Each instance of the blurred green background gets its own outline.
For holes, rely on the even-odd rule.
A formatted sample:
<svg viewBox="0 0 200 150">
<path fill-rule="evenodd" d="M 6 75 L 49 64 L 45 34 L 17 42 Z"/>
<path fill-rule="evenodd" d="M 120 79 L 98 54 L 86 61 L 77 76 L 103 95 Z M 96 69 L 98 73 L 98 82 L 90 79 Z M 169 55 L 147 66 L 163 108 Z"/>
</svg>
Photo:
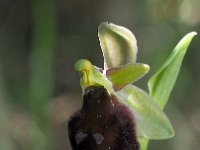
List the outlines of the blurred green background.
<svg viewBox="0 0 200 150">
<path fill-rule="evenodd" d="M 164 61 L 181 38 L 187 33 L 191 31 L 196 31 L 200 34 L 200 0 L 139 0 L 86 0 L 82 1 L 74 0 L 0 0 L 0 150 L 70 150 L 67 134 L 67 121 L 72 113 L 81 108 L 81 88 L 79 84 L 79 74 L 73 70 L 73 65 L 76 60 L 82 58 L 86 58 L 92 61 L 96 66 L 103 67 L 103 59 L 98 39 L 97 32 L 98 25 L 102 22 L 106 21 L 127 27 L 134 33 L 138 41 L 139 52 L 138 55 L 138 62 L 148 63 L 151 67 L 151 71 L 144 79 L 135 83 L 140 87 L 147 90 L 147 82 L 149 78 Z M 185 57 L 178 80 L 165 110 L 169 117 L 175 129 L 175 135 L 172 139 L 159 141 L 152 141 L 148 150 L 198 150 L 200 146 L 200 51 L 200 37 L 199 35 L 194 38 Z"/>
</svg>

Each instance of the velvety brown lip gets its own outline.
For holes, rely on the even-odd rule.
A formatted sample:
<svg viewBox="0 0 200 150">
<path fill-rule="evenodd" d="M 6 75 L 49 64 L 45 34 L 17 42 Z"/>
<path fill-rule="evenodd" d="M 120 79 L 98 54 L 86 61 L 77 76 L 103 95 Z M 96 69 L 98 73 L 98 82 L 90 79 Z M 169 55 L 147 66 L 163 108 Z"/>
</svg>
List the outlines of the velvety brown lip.
<svg viewBox="0 0 200 150">
<path fill-rule="evenodd" d="M 115 150 L 139 150 L 139 144 L 136 136 L 134 115 L 129 109 L 128 107 L 121 103 L 119 101 L 116 96 L 108 94 L 107 90 L 102 86 L 91 86 L 86 88 L 83 97 L 83 104 L 81 110 L 74 114 L 71 118 L 68 125 L 68 133 L 71 145 L 73 150 L 102 150 L 106 149 Z"/>
</svg>

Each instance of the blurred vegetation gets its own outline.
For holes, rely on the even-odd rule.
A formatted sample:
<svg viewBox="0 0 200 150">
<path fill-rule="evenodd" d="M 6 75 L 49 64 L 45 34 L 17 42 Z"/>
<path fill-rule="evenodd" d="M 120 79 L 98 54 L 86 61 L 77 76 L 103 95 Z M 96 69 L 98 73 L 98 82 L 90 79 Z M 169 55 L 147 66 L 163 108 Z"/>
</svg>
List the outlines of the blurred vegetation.
<svg viewBox="0 0 200 150">
<path fill-rule="evenodd" d="M 70 115 L 81 106 L 81 89 L 79 85 L 79 77 L 73 68 L 74 62 L 80 58 L 86 58 L 92 61 L 95 65 L 103 67 L 103 59 L 97 35 L 97 28 L 100 23 L 106 21 L 112 22 L 127 27 L 133 31 L 138 41 L 139 52 L 137 61 L 149 64 L 151 67 L 150 76 L 162 64 L 178 41 L 187 33 L 193 30 L 200 34 L 200 0 L 143 0 L 139 1 L 133 0 L 103 0 L 99 1 L 95 0 L 87 0 L 83 1 L 71 0 L 17 0 L 1 0 L 0 3 L 0 149 L 9 150 L 20 150 L 35 149 L 40 150 L 51 149 L 62 150 L 70 149 L 67 136 L 67 121 Z M 165 109 L 175 129 L 175 137 L 168 140 L 150 142 L 150 150 L 159 150 L 162 145 L 162 150 L 180 150 L 199 149 L 200 145 L 200 71 L 199 67 L 200 63 L 200 37 L 197 35 L 192 43 L 184 60 L 180 74 L 173 93 L 170 98 L 169 103 Z M 147 90 L 146 82 L 150 75 L 146 75 L 145 80 L 135 83 L 140 87 Z"/>
</svg>

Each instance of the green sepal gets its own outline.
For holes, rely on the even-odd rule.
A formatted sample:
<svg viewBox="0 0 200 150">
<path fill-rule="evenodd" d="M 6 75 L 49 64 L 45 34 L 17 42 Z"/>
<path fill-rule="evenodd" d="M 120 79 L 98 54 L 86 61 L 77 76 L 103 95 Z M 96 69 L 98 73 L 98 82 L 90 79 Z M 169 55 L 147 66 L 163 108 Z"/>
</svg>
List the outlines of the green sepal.
<svg viewBox="0 0 200 150">
<path fill-rule="evenodd" d="M 174 49 L 169 57 L 159 70 L 151 77 L 148 83 L 149 92 L 159 106 L 163 109 L 167 102 L 174 85 L 178 75 L 181 65 L 181 64 L 186 52 L 189 45 L 194 36 L 198 34 L 195 32 L 191 32 L 184 36 Z"/>
<path fill-rule="evenodd" d="M 108 69 L 109 68 L 115 67 L 129 63 L 135 63 L 137 58 L 137 42 L 135 37 L 130 30 L 121 26 L 120 26 L 110 23 L 105 22 L 100 25 L 98 29 L 98 34 L 102 51 L 103 52 L 104 60 L 104 70 Z"/>
<path fill-rule="evenodd" d="M 144 137 L 148 139 L 167 139 L 173 137 L 174 133 L 173 128 L 165 113 L 161 110 L 151 97 L 144 91 L 143 90 L 132 85 L 128 85 L 120 91 L 116 93 L 125 105 L 126 104 L 133 112 L 136 122 L 137 133 L 138 137 Z"/>
<path fill-rule="evenodd" d="M 106 71 L 106 74 L 111 82 L 112 82 L 114 88 L 116 92 L 117 91 L 121 90 L 122 88 L 129 84 L 131 84 L 144 76 L 149 70 L 149 66 L 145 64 L 139 63 L 133 63 L 124 65 L 118 67 L 110 68 Z"/>
</svg>

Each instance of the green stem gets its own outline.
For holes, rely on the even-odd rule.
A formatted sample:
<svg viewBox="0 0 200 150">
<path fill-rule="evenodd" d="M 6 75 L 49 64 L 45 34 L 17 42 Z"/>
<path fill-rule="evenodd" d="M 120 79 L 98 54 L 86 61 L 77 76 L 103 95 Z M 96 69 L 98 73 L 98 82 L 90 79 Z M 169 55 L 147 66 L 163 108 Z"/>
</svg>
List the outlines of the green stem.
<svg viewBox="0 0 200 150">
<path fill-rule="evenodd" d="M 36 149 L 38 150 L 43 149 L 48 149 L 49 144 L 48 139 L 50 133 L 49 130 L 49 117 L 48 113 L 47 108 L 48 103 L 52 95 L 53 89 L 53 75 L 52 77 L 53 72 L 52 65 L 54 52 L 55 40 L 55 13 L 53 0 L 32 0 L 33 22 L 34 22 L 33 26 L 32 49 L 30 56 L 30 107 L 32 114 L 33 119 L 35 123 L 34 127 L 32 129 L 31 133 L 37 129 L 39 134 L 34 135 L 34 139 L 37 139 L 40 143 L 31 140 L 32 142 L 32 149 Z"/>
<path fill-rule="evenodd" d="M 149 140 L 145 138 L 139 138 L 140 148 L 140 150 L 147 150 L 148 148 Z"/>
</svg>

